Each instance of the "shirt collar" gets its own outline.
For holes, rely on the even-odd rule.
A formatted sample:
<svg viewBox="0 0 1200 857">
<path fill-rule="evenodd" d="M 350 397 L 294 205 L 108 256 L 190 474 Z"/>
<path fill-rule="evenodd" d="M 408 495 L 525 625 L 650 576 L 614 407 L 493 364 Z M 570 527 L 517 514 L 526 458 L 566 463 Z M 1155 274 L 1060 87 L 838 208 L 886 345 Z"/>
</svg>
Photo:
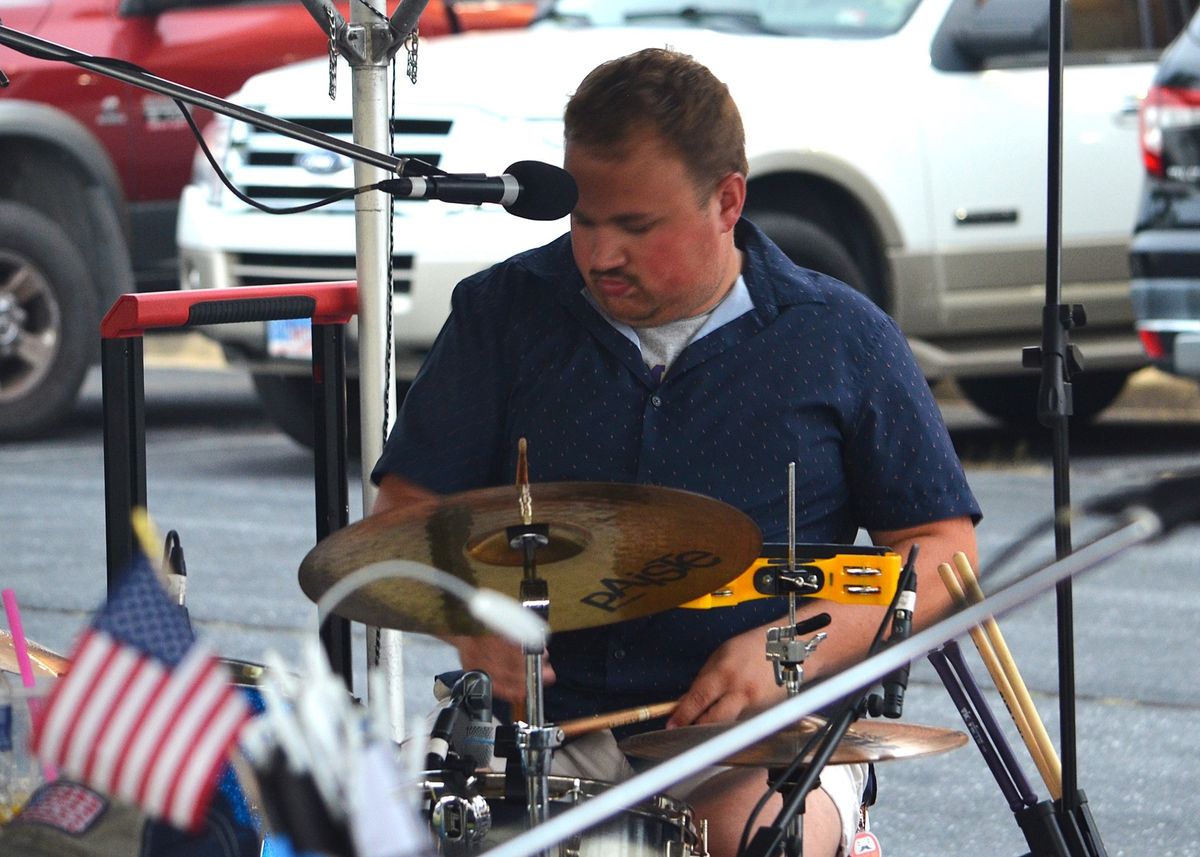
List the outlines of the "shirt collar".
<svg viewBox="0 0 1200 857">
<path fill-rule="evenodd" d="M 696 332 L 691 341 L 696 341 L 753 309 L 754 305 L 743 276 L 739 275 L 729 292 L 722 298 L 702 327 Z M 585 285 L 580 292 L 590 305 L 615 329 L 640 349 L 640 341 L 635 328 L 612 317 L 603 310 Z"/>
</svg>

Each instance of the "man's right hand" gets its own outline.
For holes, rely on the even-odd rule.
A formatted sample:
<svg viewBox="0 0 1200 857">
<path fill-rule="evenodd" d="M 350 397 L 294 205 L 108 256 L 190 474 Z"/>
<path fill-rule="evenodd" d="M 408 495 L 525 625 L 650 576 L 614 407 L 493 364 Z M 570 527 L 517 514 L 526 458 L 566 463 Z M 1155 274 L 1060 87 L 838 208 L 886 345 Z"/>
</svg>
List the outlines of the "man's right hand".
<svg viewBox="0 0 1200 857">
<path fill-rule="evenodd" d="M 464 670 L 480 670 L 487 673 L 491 679 L 493 696 L 519 706 L 526 701 L 525 676 L 525 656 L 521 646 L 498 635 L 475 635 L 471 636 L 448 636 L 441 638 L 457 650 Z M 556 677 L 547 655 L 543 651 L 542 678 L 544 686 L 553 685 Z"/>
</svg>

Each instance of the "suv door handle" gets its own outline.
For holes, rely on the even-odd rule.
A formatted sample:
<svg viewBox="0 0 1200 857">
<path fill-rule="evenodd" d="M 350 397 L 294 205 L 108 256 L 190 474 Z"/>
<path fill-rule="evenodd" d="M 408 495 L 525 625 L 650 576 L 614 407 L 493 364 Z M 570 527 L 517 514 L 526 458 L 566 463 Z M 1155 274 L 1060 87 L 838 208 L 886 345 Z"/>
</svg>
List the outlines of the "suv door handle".
<svg viewBox="0 0 1200 857">
<path fill-rule="evenodd" d="M 1140 96 L 1128 95 L 1123 98 L 1120 106 L 1117 111 L 1115 118 L 1118 122 L 1122 122 L 1132 117 L 1137 118 L 1143 98 Z"/>
</svg>

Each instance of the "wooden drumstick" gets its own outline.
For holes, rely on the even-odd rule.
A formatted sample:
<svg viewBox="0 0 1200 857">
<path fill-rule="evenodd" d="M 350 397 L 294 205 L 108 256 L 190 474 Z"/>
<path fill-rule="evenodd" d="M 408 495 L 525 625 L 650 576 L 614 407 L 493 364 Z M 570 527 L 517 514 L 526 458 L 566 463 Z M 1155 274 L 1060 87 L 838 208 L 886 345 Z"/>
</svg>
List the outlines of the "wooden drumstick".
<svg viewBox="0 0 1200 857">
<path fill-rule="evenodd" d="M 558 726 L 567 738 L 574 737 L 596 731 L 641 722 L 668 715 L 679 705 L 677 700 L 620 710 L 604 714 L 599 714 L 564 722 Z"/>
<path fill-rule="evenodd" d="M 1006 676 L 994 649 L 981 627 L 975 626 L 969 633 L 994 684 L 1001 696 L 1012 719 L 1034 763 L 1055 800 L 1059 796 L 1053 772 L 1047 763 L 1009 680 Z M 955 603 L 961 607 L 969 603 L 955 572 L 948 563 L 940 563 L 937 570 Z"/>
<path fill-rule="evenodd" d="M 1053 798 L 1060 799 L 1062 787 L 1061 763 L 1032 698 L 1021 676 L 1014 659 L 995 619 L 989 617 L 982 625 L 995 651 L 1001 666 L 1012 687 L 1015 697 L 1029 724 L 1031 731 L 1045 761 L 1050 777 L 1046 782 Z M 961 551 L 953 556 L 954 566 L 962 578 L 967 599 L 973 603 L 979 603 L 985 597 L 967 557 Z"/>
</svg>

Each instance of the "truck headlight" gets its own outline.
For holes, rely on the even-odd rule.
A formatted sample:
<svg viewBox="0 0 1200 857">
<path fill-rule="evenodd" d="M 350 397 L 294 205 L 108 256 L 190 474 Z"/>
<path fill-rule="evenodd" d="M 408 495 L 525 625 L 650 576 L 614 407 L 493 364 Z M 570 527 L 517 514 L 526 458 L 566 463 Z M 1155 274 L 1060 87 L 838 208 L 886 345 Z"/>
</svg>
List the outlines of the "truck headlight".
<svg viewBox="0 0 1200 857">
<path fill-rule="evenodd" d="M 232 173 L 240 166 L 245 142 L 248 136 L 248 125 L 218 114 L 203 130 L 202 135 L 212 157 L 226 177 L 232 181 Z M 202 150 L 197 147 L 192 166 L 191 183 L 204 191 L 207 202 L 213 205 L 220 204 L 225 187 Z"/>
</svg>

